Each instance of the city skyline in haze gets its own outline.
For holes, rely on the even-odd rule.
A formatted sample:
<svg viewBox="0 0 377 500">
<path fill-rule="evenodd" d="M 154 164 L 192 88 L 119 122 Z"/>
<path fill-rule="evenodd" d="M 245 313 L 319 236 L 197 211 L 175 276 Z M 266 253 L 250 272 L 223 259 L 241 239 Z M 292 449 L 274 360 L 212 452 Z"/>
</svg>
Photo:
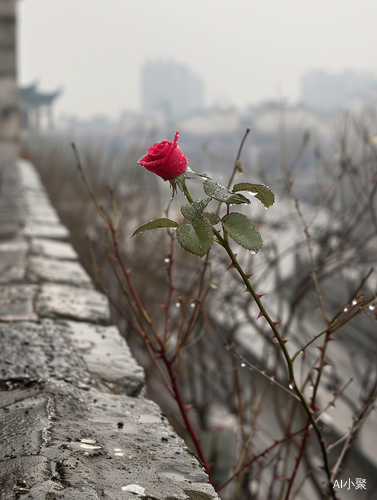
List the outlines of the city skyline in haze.
<svg viewBox="0 0 377 500">
<path fill-rule="evenodd" d="M 205 105 L 209 106 L 214 104 L 233 105 L 241 109 L 250 104 L 270 99 L 287 99 L 290 103 L 300 101 L 300 80 L 312 70 L 323 70 L 331 74 L 339 74 L 347 70 L 377 75 L 377 32 L 374 27 L 374 21 L 377 17 L 377 3 L 373 0 L 342 0 L 303 2 L 299 0 L 267 0 L 262 3 L 252 0 L 234 0 L 231 5 L 225 0 L 193 0 L 189 3 L 170 0 L 109 0 L 105 3 L 98 0 L 24 0 L 18 3 L 18 75 L 21 86 L 37 81 L 42 89 L 48 91 L 63 87 L 64 91 L 56 106 L 56 114 L 66 113 L 85 118 L 102 114 L 116 119 L 123 110 L 141 110 L 141 78 L 142 68 L 146 61 L 171 61 L 185 65 L 205 83 Z"/>
</svg>

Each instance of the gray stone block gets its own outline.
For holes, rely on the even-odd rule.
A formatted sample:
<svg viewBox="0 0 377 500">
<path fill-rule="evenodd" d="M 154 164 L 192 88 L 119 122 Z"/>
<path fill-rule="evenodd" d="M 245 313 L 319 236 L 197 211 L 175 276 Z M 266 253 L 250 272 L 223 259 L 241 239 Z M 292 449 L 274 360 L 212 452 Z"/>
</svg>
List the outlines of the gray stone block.
<svg viewBox="0 0 377 500">
<path fill-rule="evenodd" d="M 144 370 L 138 365 L 125 341 L 121 336 L 117 327 L 113 326 L 106 327 L 85 323 L 80 323 L 69 321 L 62 323 L 63 334 L 69 337 L 70 341 L 76 352 L 80 353 L 84 359 L 91 374 L 111 388 L 111 391 L 121 394 L 126 394 L 130 396 L 137 396 L 141 391 L 144 385 L 145 379 Z"/>
<path fill-rule="evenodd" d="M 10 324 L 0 324 L 0 381 L 4 383 L 23 383 L 33 381 L 46 381 L 50 378 L 67 381 L 79 387 L 86 387 L 90 384 L 95 385 L 86 364 L 81 355 L 71 349 L 70 336 L 65 333 L 62 327 L 51 320 L 44 320 L 41 324 L 26 322 L 21 322 Z"/>
<path fill-rule="evenodd" d="M 37 191 L 38 190 L 32 190 L 24 189 L 24 198 L 26 202 L 30 207 L 32 209 L 33 209 L 35 205 L 39 209 L 42 205 L 42 208 L 51 207 L 52 209 L 52 204 L 44 190 L 41 189 Z"/>
<path fill-rule="evenodd" d="M 60 220 L 56 212 L 49 206 L 39 206 L 41 207 L 34 206 L 33 208 L 29 208 L 28 212 L 29 216 L 29 220 L 37 224 L 49 225 L 60 224 Z"/>
<path fill-rule="evenodd" d="M 46 239 L 36 238 L 31 240 L 31 249 L 32 253 L 42 255 L 49 258 L 68 260 L 77 260 L 78 256 L 71 244 L 63 242 L 53 241 Z"/>
<path fill-rule="evenodd" d="M 24 235 L 30 238 L 49 238 L 59 240 L 64 240 L 68 239 L 70 234 L 67 228 L 61 224 L 47 224 L 44 222 L 39 223 L 38 221 L 29 221 L 25 226 L 23 230 Z"/>
<path fill-rule="evenodd" d="M 28 251 L 29 246 L 27 242 L 22 240 L 12 240 L 8 241 L 0 242 L 0 258 L 2 253 L 13 252 L 22 252 L 24 253 Z"/>
<path fill-rule="evenodd" d="M 34 190 L 41 191 L 45 192 L 44 188 L 41 182 L 39 174 L 36 171 L 31 162 L 25 159 L 19 158 L 17 162 L 19 173 L 20 171 L 20 181 L 22 186 L 29 190 Z"/>
<path fill-rule="evenodd" d="M 38 314 L 43 317 L 58 318 L 63 318 L 96 323 L 107 323 L 110 316 L 108 301 L 107 297 L 95 290 L 73 287 L 75 286 L 51 284 L 47 283 L 41 286 L 41 290 L 37 298 L 36 305 L 36 309 Z"/>
<path fill-rule="evenodd" d="M 34 311 L 34 301 L 38 286 L 23 284 L 21 285 L 16 285 L 0 286 L 0 321 L 20 321 L 29 320 L 34 321 L 38 319 L 38 318 Z"/>
<path fill-rule="evenodd" d="M 13 251 L 5 252 L 1 250 L 2 246 L 0 242 L 0 283 L 10 283 L 16 281 L 20 281 L 24 279 L 25 275 L 26 266 L 25 255 L 25 251 Z"/>
<path fill-rule="evenodd" d="M 71 261 L 65 261 L 53 259 L 48 259 L 45 257 L 35 256 L 29 258 L 28 277 L 31 282 L 42 282 L 44 281 L 56 283 L 64 283 L 77 286 L 84 286 L 89 288 L 93 288 L 93 284 L 91 279 L 80 263 Z"/>
</svg>

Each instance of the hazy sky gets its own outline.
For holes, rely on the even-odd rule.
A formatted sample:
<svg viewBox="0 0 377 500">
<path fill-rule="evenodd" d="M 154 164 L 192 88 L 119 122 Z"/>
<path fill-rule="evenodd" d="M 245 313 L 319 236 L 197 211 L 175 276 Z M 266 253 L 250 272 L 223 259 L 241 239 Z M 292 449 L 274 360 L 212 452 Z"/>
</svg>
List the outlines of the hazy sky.
<svg viewBox="0 0 377 500">
<path fill-rule="evenodd" d="M 18 0 L 18 47 L 19 81 L 23 85 L 38 81 L 42 90 L 65 89 L 56 106 L 57 114 L 64 112 L 84 117 L 96 114 L 106 114 L 115 118 L 125 109 L 140 110 L 140 83 L 141 67 L 146 59 L 159 59 L 185 63 L 205 82 L 205 103 L 230 102 L 241 108 L 264 99 L 285 97 L 291 102 L 299 100 L 300 76 L 313 69 L 324 69 L 333 73 L 349 69 L 377 74 L 377 0 Z"/>
</svg>

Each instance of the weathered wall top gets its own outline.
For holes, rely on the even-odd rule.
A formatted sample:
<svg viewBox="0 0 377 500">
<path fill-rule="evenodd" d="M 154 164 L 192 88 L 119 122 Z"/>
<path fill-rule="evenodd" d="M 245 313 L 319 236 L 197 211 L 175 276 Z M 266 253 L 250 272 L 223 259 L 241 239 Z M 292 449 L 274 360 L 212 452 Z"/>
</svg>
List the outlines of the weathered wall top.
<svg viewBox="0 0 377 500">
<path fill-rule="evenodd" d="M 45 192 L 31 163 L 20 160 L 16 166 L 8 165 L 0 176 L 0 500 L 22 499 L 113 500 L 132 498 L 209 500 L 217 497 L 197 459 L 187 452 L 183 442 L 174 432 L 156 404 L 143 397 L 144 373 L 133 358 L 127 345 L 115 326 L 109 326 L 109 309 L 106 297 L 95 290 L 90 278 L 78 262 L 74 249 L 65 241 L 70 235 L 61 223 Z"/>
</svg>

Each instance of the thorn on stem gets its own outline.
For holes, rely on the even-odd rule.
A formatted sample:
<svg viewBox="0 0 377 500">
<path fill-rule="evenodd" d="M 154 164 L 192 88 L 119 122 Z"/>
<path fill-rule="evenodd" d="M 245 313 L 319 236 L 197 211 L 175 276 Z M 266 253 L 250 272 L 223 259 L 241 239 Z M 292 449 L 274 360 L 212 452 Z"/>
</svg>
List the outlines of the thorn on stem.
<svg viewBox="0 0 377 500">
<path fill-rule="evenodd" d="M 264 296 L 266 295 L 264 294 L 257 294 L 256 292 L 256 295 L 258 298 L 259 299 L 263 297 Z"/>
<path fill-rule="evenodd" d="M 246 274 L 245 275 L 248 279 L 253 276 L 253 273 L 249 274 L 244 273 Z"/>
<path fill-rule="evenodd" d="M 261 311 L 260 311 L 257 318 L 258 319 L 262 316 L 264 316 L 263 312 Z"/>
<path fill-rule="evenodd" d="M 276 327 L 282 320 L 282 319 L 277 321 L 272 321 L 272 322 Z"/>
<path fill-rule="evenodd" d="M 229 269 L 235 268 L 235 266 L 233 262 L 232 262 L 228 268 L 225 270 L 231 270 Z"/>
</svg>

